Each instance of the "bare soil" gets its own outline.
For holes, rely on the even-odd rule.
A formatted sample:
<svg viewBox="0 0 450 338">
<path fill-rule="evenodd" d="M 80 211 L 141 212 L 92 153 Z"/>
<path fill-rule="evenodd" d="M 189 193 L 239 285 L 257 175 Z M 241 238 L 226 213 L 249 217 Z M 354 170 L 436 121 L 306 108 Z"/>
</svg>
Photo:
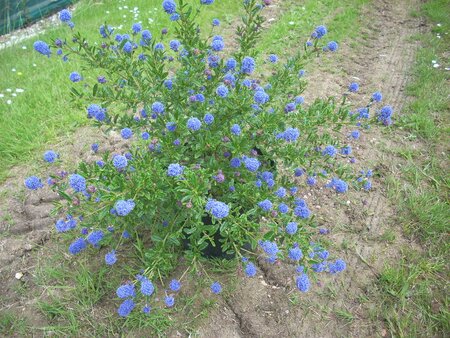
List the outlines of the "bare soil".
<svg viewBox="0 0 450 338">
<path fill-rule="evenodd" d="M 306 189 L 300 193 L 312 208 L 321 227 L 330 229 L 329 240 L 335 246 L 329 250 L 347 262 L 348 270 L 336 276 L 319 274 L 310 292 L 303 294 L 296 291 L 292 266 L 268 265 L 261 260 L 258 264 L 258 275 L 254 278 L 242 278 L 232 296 L 225 295 L 219 299 L 216 307 L 199 325 L 196 334 L 201 337 L 382 337 L 391 336 L 386 325 L 377 318 L 375 309 L 378 305 L 372 296 L 378 276 L 384 265 L 400 258 L 402 246 L 420 247 L 403 236 L 401 226 L 393 222 L 395 211 L 387 196 L 385 177 L 398 171 L 403 161 L 385 153 L 384 149 L 395 146 L 399 142 L 409 142 L 411 147 L 421 147 L 420 143 L 406 141 L 400 132 L 393 137 L 375 129 L 362 135 L 360 140 L 351 144 L 361 169 L 373 168 L 378 175 L 373 180 L 373 190 L 369 193 L 351 192 L 342 197 L 322 188 Z M 362 20 L 366 26 L 358 40 L 341 43 L 339 53 L 317 61 L 317 66 L 309 74 L 310 84 L 304 96 L 307 102 L 326 95 L 342 93 L 350 82 L 360 82 L 361 91 L 351 97 L 356 106 L 363 105 L 374 91 L 379 90 L 384 94 L 384 103 L 392 105 L 397 113 L 401 112 L 407 99 L 404 92 L 408 77 L 408 70 L 414 59 L 415 52 L 419 46 L 409 38 L 425 25 L 420 19 L 409 16 L 410 10 L 418 6 L 419 0 L 374 0 L 365 10 Z M 50 215 L 52 203 L 60 198 L 46 188 L 32 194 L 23 191 L 23 178 L 29 168 L 16 168 L 14 177 L 0 187 L 0 311 L 9 311 L 27 319 L 31 325 L 38 327 L 49 325 L 48 319 L 39 314 L 33 306 L 39 297 L 31 298 L 18 290 L 25 285 L 30 289 L 34 288 L 33 280 L 37 261 L 45 259 L 54 244 L 49 239 L 54 220 Z M 101 137 L 88 128 L 79 130 L 71 143 L 57 145 L 66 163 L 77 154 L 85 154 L 90 144 Z M 108 145 L 111 151 L 125 146 L 116 136 Z M 381 237 L 388 231 L 394 234 L 392 241 L 388 242 Z M 276 16 L 279 10 L 274 7 L 268 17 Z M 24 274 L 18 280 L 16 273 Z"/>
</svg>

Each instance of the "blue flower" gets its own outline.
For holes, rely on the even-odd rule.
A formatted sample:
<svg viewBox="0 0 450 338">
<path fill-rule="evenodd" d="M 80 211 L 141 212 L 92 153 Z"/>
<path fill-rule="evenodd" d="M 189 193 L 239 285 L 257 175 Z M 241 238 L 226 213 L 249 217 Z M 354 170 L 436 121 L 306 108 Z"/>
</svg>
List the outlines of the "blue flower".
<svg viewBox="0 0 450 338">
<path fill-rule="evenodd" d="M 304 174 L 304 170 L 300 168 L 296 168 L 294 172 L 295 176 L 298 177 L 302 176 Z"/>
<path fill-rule="evenodd" d="M 303 255 L 301 249 L 297 247 L 293 247 L 295 248 L 290 249 L 288 255 L 288 256 L 291 260 L 298 261 L 303 257 Z"/>
<path fill-rule="evenodd" d="M 141 35 L 143 40 L 147 42 L 151 40 L 152 39 L 152 35 L 150 31 L 146 30 L 142 31 Z"/>
<path fill-rule="evenodd" d="M 213 54 L 208 56 L 208 64 L 210 68 L 215 68 L 219 66 L 220 57 L 216 55 Z"/>
<path fill-rule="evenodd" d="M 66 23 L 70 21 L 72 17 L 72 16 L 69 10 L 65 9 L 64 9 L 59 12 L 59 18 L 62 22 Z"/>
<path fill-rule="evenodd" d="M 392 123 L 391 119 L 392 113 L 393 115 L 393 110 L 391 106 L 385 106 L 378 112 L 377 116 L 379 121 L 386 125 L 390 125 Z"/>
<path fill-rule="evenodd" d="M 371 189 L 372 185 L 371 181 L 366 181 L 364 184 L 363 188 L 364 190 L 369 191 Z"/>
<path fill-rule="evenodd" d="M 133 133 L 131 129 L 129 128 L 125 128 L 121 130 L 121 135 L 123 139 L 130 139 L 133 135 Z"/>
<path fill-rule="evenodd" d="M 267 200 L 264 200 L 258 203 L 258 206 L 261 208 L 265 211 L 270 211 L 272 208 L 272 202 L 270 200 L 266 199 Z"/>
<path fill-rule="evenodd" d="M 237 61 L 233 58 L 229 58 L 226 62 L 226 66 L 225 64 L 226 70 L 227 70 L 229 71 L 230 70 L 234 70 L 235 69 L 237 65 Z"/>
<path fill-rule="evenodd" d="M 171 132 L 174 132 L 176 129 L 176 123 L 174 122 L 167 122 L 166 125 L 167 130 Z"/>
<path fill-rule="evenodd" d="M 162 51 L 164 50 L 164 46 L 163 43 L 156 43 L 154 49 L 157 51 Z"/>
<path fill-rule="evenodd" d="M 333 52 L 337 51 L 338 47 L 338 45 L 335 41 L 331 41 L 327 44 L 328 50 L 331 50 L 329 51 Z"/>
<path fill-rule="evenodd" d="M 131 298 L 136 296 L 134 284 L 124 284 L 120 286 L 119 286 L 117 290 L 116 291 L 117 296 L 120 298 Z"/>
<path fill-rule="evenodd" d="M 259 244 L 266 254 L 270 257 L 276 257 L 279 251 L 277 244 L 274 242 L 272 242 L 267 240 L 265 241 L 260 241 Z"/>
<path fill-rule="evenodd" d="M 214 121 L 214 116 L 211 114 L 206 114 L 204 117 L 204 121 L 207 125 L 211 125 Z"/>
<path fill-rule="evenodd" d="M 126 157 L 122 155 L 115 155 L 113 159 L 113 164 L 117 169 L 121 169 L 125 168 L 128 164 L 128 161 Z"/>
<path fill-rule="evenodd" d="M 36 51 L 43 55 L 50 57 L 51 52 L 49 47 L 48 44 L 42 41 L 36 41 L 35 43 L 34 41 L 33 47 Z"/>
<path fill-rule="evenodd" d="M 77 225 L 75 220 L 75 224 L 72 222 L 66 222 L 62 219 L 60 219 L 55 223 L 55 227 L 58 233 L 59 232 L 66 232 L 70 230 Z"/>
<path fill-rule="evenodd" d="M 152 104 L 152 111 L 155 113 L 160 114 L 164 113 L 165 109 L 164 105 L 162 103 L 157 101 Z"/>
<path fill-rule="evenodd" d="M 343 193 L 347 192 L 348 188 L 348 184 L 344 181 L 340 179 L 334 178 L 332 180 L 327 186 L 332 188 L 338 193 Z"/>
<path fill-rule="evenodd" d="M 328 269 L 329 267 L 329 271 L 331 274 L 335 274 L 344 271 L 346 268 L 346 263 L 341 259 L 337 259 L 334 263 L 330 263 Z"/>
<path fill-rule="evenodd" d="M 73 255 L 75 255 L 79 253 L 84 250 L 87 246 L 86 242 L 83 238 L 79 238 L 69 245 L 69 253 Z"/>
<path fill-rule="evenodd" d="M 213 40 L 211 44 L 211 47 L 213 51 L 222 51 L 224 49 L 224 45 L 225 46 L 223 41 L 219 39 L 215 39 L 217 40 Z"/>
<path fill-rule="evenodd" d="M 301 96 L 297 96 L 295 99 L 295 103 L 296 105 L 300 105 L 304 103 L 304 98 Z"/>
<path fill-rule="evenodd" d="M 85 178 L 78 174 L 72 174 L 69 178 L 69 185 L 73 188 L 75 192 L 82 192 L 86 190 L 86 182 Z"/>
<path fill-rule="evenodd" d="M 171 40 L 169 44 L 171 50 L 172 49 L 174 51 L 178 51 L 178 50 L 181 45 L 181 43 L 177 40 Z"/>
<path fill-rule="evenodd" d="M 105 116 L 106 109 L 105 109 L 100 106 L 96 104 L 92 104 L 87 107 L 88 118 L 90 118 L 94 117 L 98 120 L 100 121 L 104 120 Z"/>
<path fill-rule="evenodd" d="M 97 153 L 99 149 L 99 145 L 97 143 L 93 143 L 91 146 L 91 150 L 95 153 Z"/>
<path fill-rule="evenodd" d="M 234 124 L 231 128 L 231 132 L 235 135 L 240 135 L 241 133 L 241 129 L 239 125 L 238 124 Z"/>
<path fill-rule="evenodd" d="M 260 166 L 260 162 L 255 158 L 251 158 L 247 157 L 243 160 L 246 168 L 247 169 L 252 172 L 256 172 Z"/>
<path fill-rule="evenodd" d="M 275 137 L 278 139 L 283 139 L 288 142 L 293 142 L 297 140 L 300 135 L 300 133 L 298 129 L 296 128 L 287 128 L 284 132 L 280 133 Z"/>
<path fill-rule="evenodd" d="M 302 292 L 306 292 L 308 291 L 310 286 L 310 282 L 308 276 L 304 273 L 301 274 L 301 275 L 297 277 L 296 282 L 297 288 Z"/>
<path fill-rule="evenodd" d="M 55 152 L 51 150 L 45 152 L 43 157 L 46 162 L 50 163 L 54 163 L 57 158 L 58 158 L 58 154 Z"/>
<path fill-rule="evenodd" d="M 216 18 L 212 20 L 212 25 L 215 26 L 219 26 L 220 24 L 220 23 L 219 19 Z"/>
<path fill-rule="evenodd" d="M 129 214 L 134 208 L 135 206 L 135 202 L 131 199 L 127 200 L 120 200 L 116 202 L 114 207 L 117 213 L 117 215 L 121 216 L 125 216 Z"/>
<path fill-rule="evenodd" d="M 317 254 L 320 259 L 325 260 L 329 257 L 329 252 L 327 250 L 323 250 L 317 253 Z"/>
<path fill-rule="evenodd" d="M 313 176 L 309 176 L 308 178 L 307 176 L 306 183 L 311 186 L 312 186 L 316 184 L 316 180 Z"/>
<path fill-rule="evenodd" d="M 132 26 L 132 30 L 134 35 L 135 34 L 139 33 L 142 29 L 142 25 L 139 23 L 134 23 Z"/>
<path fill-rule="evenodd" d="M 170 18 L 171 21 L 176 21 L 180 19 L 180 15 L 177 13 L 175 13 L 171 15 Z"/>
<path fill-rule="evenodd" d="M 184 167 L 177 163 L 173 163 L 168 166 L 167 175 L 171 177 L 175 177 L 183 174 L 184 168 Z"/>
<path fill-rule="evenodd" d="M 141 135 L 142 139 L 144 140 L 148 140 L 150 136 L 151 135 L 147 132 L 143 132 Z"/>
<path fill-rule="evenodd" d="M 116 263 L 117 259 L 115 252 L 115 250 L 112 250 L 112 251 L 105 254 L 105 263 L 108 265 L 112 265 Z"/>
<path fill-rule="evenodd" d="M 326 263 L 322 262 L 314 264 L 311 265 L 311 266 L 314 272 L 315 272 L 319 273 L 325 271 L 325 270 L 327 267 Z"/>
<path fill-rule="evenodd" d="M 194 117 L 192 117 L 188 119 L 187 124 L 187 128 L 193 131 L 198 131 L 201 127 L 201 122 L 198 118 Z"/>
<path fill-rule="evenodd" d="M 238 158 L 232 158 L 230 162 L 230 166 L 233 168 L 237 168 L 240 167 L 241 163 L 240 159 Z"/>
<path fill-rule="evenodd" d="M 296 106 L 295 102 L 291 102 L 291 103 L 286 104 L 285 109 L 284 109 L 286 113 L 287 113 L 291 112 L 295 110 Z"/>
<path fill-rule="evenodd" d="M 264 104 L 268 102 L 270 98 L 268 94 L 262 89 L 258 90 L 257 90 L 254 95 L 254 101 L 258 104 Z"/>
<path fill-rule="evenodd" d="M 172 0 L 164 0 L 162 4 L 164 11 L 169 14 L 174 14 L 176 11 L 176 3 Z"/>
<path fill-rule="evenodd" d="M 255 265 L 253 263 L 249 262 L 246 266 L 245 268 L 245 272 L 248 277 L 254 277 L 256 275 L 257 271 Z"/>
<path fill-rule="evenodd" d="M 151 281 L 146 278 L 142 278 L 141 281 L 141 292 L 143 295 L 150 296 L 152 295 L 155 289 L 154 286 Z"/>
<path fill-rule="evenodd" d="M 298 217 L 305 219 L 309 218 L 311 213 L 309 209 L 306 207 L 297 206 L 294 210 L 294 214 Z"/>
<path fill-rule="evenodd" d="M 280 187 L 275 193 L 275 195 L 279 197 L 280 198 L 284 198 L 286 195 L 286 189 L 284 187 Z"/>
<path fill-rule="evenodd" d="M 103 239 L 104 235 L 103 231 L 99 230 L 98 231 L 94 231 L 89 234 L 86 239 L 90 244 L 94 246 L 98 246 L 98 243 Z"/>
<path fill-rule="evenodd" d="M 172 291 L 176 292 L 179 291 L 181 287 L 181 283 L 178 280 L 174 279 L 169 283 L 169 287 Z"/>
<path fill-rule="evenodd" d="M 78 82 L 82 80 L 82 78 L 80 74 L 76 72 L 72 72 L 69 76 L 70 81 L 74 82 L 74 83 Z"/>
<path fill-rule="evenodd" d="M 102 25 L 99 28 L 99 32 L 102 37 L 105 38 L 106 38 L 113 33 L 114 29 L 113 28 L 109 26 L 105 27 L 106 26 Z"/>
<path fill-rule="evenodd" d="M 222 290 L 222 287 L 220 283 L 219 282 L 216 282 L 212 283 L 210 287 L 211 291 L 215 294 L 219 294 Z"/>
<path fill-rule="evenodd" d="M 286 214 L 289 210 L 289 207 L 284 203 L 281 203 L 278 208 L 279 211 L 284 214 L 285 212 Z"/>
<path fill-rule="evenodd" d="M 331 145 L 327 145 L 322 153 L 322 155 L 327 156 L 334 157 L 336 155 L 337 151 L 335 147 Z"/>
<path fill-rule="evenodd" d="M 341 154 L 344 155 L 350 155 L 352 151 L 352 150 L 351 146 L 346 146 L 342 148 L 341 149 Z"/>
<path fill-rule="evenodd" d="M 131 53 L 133 50 L 133 46 L 131 42 L 127 41 L 124 45 L 122 49 L 125 53 Z"/>
<path fill-rule="evenodd" d="M 214 3 L 214 0 L 201 0 L 200 2 L 202 3 L 200 4 L 209 5 L 211 4 Z"/>
<path fill-rule="evenodd" d="M 373 92 L 372 99 L 373 101 L 377 102 L 381 102 L 382 100 L 382 93 L 380 92 L 375 92 L 374 94 Z"/>
<path fill-rule="evenodd" d="M 274 54 L 270 54 L 268 58 L 268 59 L 271 63 L 275 63 L 279 60 L 278 59 L 277 55 Z"/>
<path fill-rule="evenodd" d="M 360 132 L 357 130 L 355 130 L 350 133 L 352 134 L 350 134 L 353 139 L 358 139 L 360 136 Z"/>
<path fill-rule="evenodd" d="M 307 204 L 305 200 L 304 199 L 296 198 L 294 202 L 294 203 L 296 206 L 304 208 L 307 207 Z"/>
<path fill-rule="evenodd" d="M 316 28 L 314 33 L 317 34 L 314 36 L 318 39 L 322 38 L 323 36 L 327 34 L 327 30 L 325 26 L 321 25 L 317 27 Z"/>
<path fill-rule="evenodd" d="M 229 215 L 229 206 L 226 204 L 222 202 L 211 199 L 207 202 L 205 209 L 206 211 L 210 211 L 213 216 L 219 219 L 221 219 Z"/>
<path fill-rule="evenodd" d="M 175 302 L 175 300 L 173 296 L 166 296 L 165 299 L 165 303 L 167 307 L 173 307 Z"/>
<path fill-rule="evenodd" d="M 224 98 L 225 97 L 227 96 L 229 92 L 228 88 L 225 85 L 221 85 L 217 87 L 216 92 L 217 95 Z"/>
<path fill-rule="evenodd" d="M 244 58 L 242 62 L 241 69 L 242 73 L 247 74 L 252 74 L 255 69 L 255 60 L 251 57 L 248 56 Z"/>
<path fill-rule="evenodd" d="M 119 316 L 123 317 L 127 317 L 131 312 L 134 309 L 135 305 L 134 301 L 131 299 L 126 299 L 125 301 L 121 303 L 118 309 L 118 312 Z"/>
<path fill-rule="evenodd" d="M 348 88 L 350 92 L 357 92 L 359 89 L 359 84 L 354 82 L 350 84 Z"/>
<path fill-rule="evenodd" d="M 298 226 L 296 222 L 289 222 L 286 227 L 286 233 L 290 234 L 288 235 L 293 235 L 297 232 Z"/>
</svg>

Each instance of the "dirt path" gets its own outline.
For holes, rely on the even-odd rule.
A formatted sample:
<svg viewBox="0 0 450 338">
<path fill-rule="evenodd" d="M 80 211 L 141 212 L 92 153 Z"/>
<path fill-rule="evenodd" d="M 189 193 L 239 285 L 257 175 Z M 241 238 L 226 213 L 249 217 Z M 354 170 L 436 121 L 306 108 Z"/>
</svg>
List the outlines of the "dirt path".
<svg viewBox="0 0 450 338">
<path fill-rule="evenodd" d="M 391 172 L 396 172 L 395 162 L 400 166 L 401 160 L 388 157 L 382 149 L 394 146 L 398 139 L 388 138 L 376 129 L 363 135 L 362 139 L 352 146 L 362 169 L 373 168 L 381 176 L 374 180 L 374 188 L 368 195 L 353 192 L 345 196 L 345 200 L 337 198 L 318 188 L 305 194 L 306 199 L 315 206 L 315 212 L 322 226 L 331 230 L 330 241 L 337 246 L 329 251 L 341 257 L 348 263 L 348 270 L 335 278 L 321 275 L 318 282 L 308 294 L 301 294 L 296 291 L 288 296 L 288 291 L 295 288 L 292 269 L 260 264 L 257 278 L 243 280 L 232 297 L 223 299 L 217 310 L 197 331 L 200 337 L 363 337 L 390 336 L 384 323 L 377 318 L 376 300 L 371 299 L 374 285 L 383 266 L 399 257 L 401 248 L 405 246 L 417 246 L 403 237 L 400 225 L 393 223 L 394 209 L 388 200 L 384 178 Z M 304 96 L 307 101 L 319 96 L 340 95 L 350 82 L 358 82 L 361 86 L 360 93 L 352 97 L 356 106 L 363 105 L 374 91 L 379 90 L 385 95 L 383 102 L 393 106 L 397 115 L 401 112 L 407 99 L 404 92 L 408 77 L 408 70 L 413 62 L 418 45 L 409 38 L 420 30 L 423 24 L 419 18 L 410 18 L 410 11 L 418 6 L 418 1 L 400 0 L 396 1 L 376 0 L 366 8 L 363 20 L 367 25 L 354 45 L 353 40 L 340 45 L 340 52 L 329 60 L 318 61 L 318 71 L 311 72 L 309 86 Z M 382 239 L 382 234 L 393 232 L 395 239 L 389 243 Z M 333 72 L 319 71 L 325 67 L 332 68 Z"/>
</svg>

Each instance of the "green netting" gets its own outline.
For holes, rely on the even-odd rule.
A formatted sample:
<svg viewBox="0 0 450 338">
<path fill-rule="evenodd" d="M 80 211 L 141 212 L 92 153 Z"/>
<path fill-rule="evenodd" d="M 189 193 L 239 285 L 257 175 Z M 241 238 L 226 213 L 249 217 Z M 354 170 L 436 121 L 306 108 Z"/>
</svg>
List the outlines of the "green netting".
<svg viewBox="0 0 450 338">
<path fill-rule="evenodd" d="M 59 10 L 73 3 L 73 0 L 0 0 L 0 35 L 5 34 L 41 19 L 43 17 Z"/>
</svg>

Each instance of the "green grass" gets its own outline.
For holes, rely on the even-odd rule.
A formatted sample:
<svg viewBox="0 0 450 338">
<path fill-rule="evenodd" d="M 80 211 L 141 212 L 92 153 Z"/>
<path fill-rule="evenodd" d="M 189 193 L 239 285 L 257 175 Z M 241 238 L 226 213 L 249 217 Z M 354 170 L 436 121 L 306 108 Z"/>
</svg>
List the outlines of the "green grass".
<svg viewBox="0 0 450 338">
<path fill-rule="evenodd" d="M 450 179 L 448 172 L 448 140 L 449 110 L 448 99 L 450 92 L 448 85 L 449 75 L 442 67 L 435 70 L 432 66 L 432 60 L 437 60 L 440 65 L 448 65 L 448 59 L 445 55 L 450 39 L 445 33 L 450 29 L 450 20 L 446 12 L 449 4 L 448 0 L 429 1 L 423 5 L 421 14 L 427 17 L 433 30 L 418 37 L 423 47 L 419 49 L 413 69 L 413 80 L 407 88 L 407 93 L 414 99 L 405 110 L 400 125 L 410 133 L 408 137 L 410 141 L 418 140 L 421 145 L 414 151 L 407 149 L 409 142 L 393 151 L 407 161 L 402 167 L 402 177 L 392 177 L 388 180 L 390 188 L 389 193 L 399 212 L 397 222 L 403 225 L 403 231 L 422 246 L 420 250 L 410 247 L 405 249 L 398 264 L 386 267 L 379 280 L 378 286 L 381 291 L 382 316 L 394 336 L 404 337 L 427 336 L 446 336 L 450 330 L 450 318 L 448 292 L 448 222 L 450 218 L 449 191 Z M 441 35 L 441 39 L 436 37 L 437 32 Z"/>
<path fill-rule="evenodd" d="M 24 336 L 27 334 L 28 326 L 26 322 L 23 318 L 19 317 L 15 313 L 7 311 L 3 311 L 0 315 L 0 335 L 6 337 L 16 335 Z"/>
<path fill-rule="evenodd" d="M 71 86 L 68 76 L 74 70 L 83 73 L 79 63 L 75 60 L 65 63 L 60 60 L 50 60 L 34 51 L 32 47 L 35 40 L 43 40 L 49 42 L 58 37 L 70 37 L 70 30 L 65 26 L 57 26 L 38 36 L 25 41 L 17 45 L 0 51 L 0 93 L 5 94 L 0 100 L 0 156 L 2 160 L 0 164 L 0 181 L 6 177 L 11 166 L 24 164 L 34 158 L 40 158 L 43 150 L 50 144 L 55 143 L 58 137 L 67 137 L 77 126 L 88 123 L 84 111 L 74 106 L 69 99 L 69 90 Z M 133 14 L 128 11 L 138 6 L 140 13 L 138 20 L 142 20 L 143 27 L 150 30 L 155 38 L 159 38 L 162 27 L 171 27 L 168 15 L 163 12 L 160 0 L 127 0 L 128 9 L 119 10 L 119 6 L 125 5 L 114 0 L 106 0 L 101 2 L 90 0 L 80 0 L 72 17 L 76 25 L 75 31 L 78 31 L 90 41 L 100 41 L 98 27 L 105 22 L 113 26 L 123 25 L 123 29 L 115 31 L 119 33 L 128 33 L 134 20 Z M 200 26 L 209 33 L 212 19 L 218 17 L 224 27 L 234 19 L 239 11 L 241 0 L 219 1 L 202 12 L 199 21 Z M 10 89 L 15 92 L 16 88 L 24 89 L 24 93 L 18 93 L 15 97 L 5 90 Z M 165 41 L 170 40 L 170 31 Z M 12 104 L 7 104 L 8 99 L 12 99 Z M 57 58 L 53 49 L 53 58 Z M 194 4 L 198 1 L 189 0 Z M 149 18 L 155 20 L 150 23 Z M 23 45 L 28 49 L 22 49 Z"/>
</svg>

